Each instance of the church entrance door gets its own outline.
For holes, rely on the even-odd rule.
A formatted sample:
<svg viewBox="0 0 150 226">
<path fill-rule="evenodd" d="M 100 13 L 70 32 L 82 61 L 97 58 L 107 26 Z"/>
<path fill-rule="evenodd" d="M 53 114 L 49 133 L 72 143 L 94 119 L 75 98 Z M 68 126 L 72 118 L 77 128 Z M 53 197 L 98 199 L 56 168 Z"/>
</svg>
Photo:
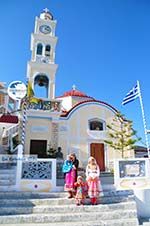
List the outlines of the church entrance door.
<svg viewBox="0 0 150 226">
<path fill-rule="evenodd" d="M 91 143 L 90 146 L 90 152 L 91 156 L 95 158 L 97 162 L 98 166 L 99 164 L 100 170 L 101 171 L 105 171 L 105 164 L 104 149 L 104 144 L 102 143 Z"/>
<path fill-rule="evenodd" d="M 47 144 L 47 140 L 31 140 L 30 143 L 30 154 L 33 155 L 37 155 L 39 159 L 40 158 L 46 158 Z"/>
</svg>

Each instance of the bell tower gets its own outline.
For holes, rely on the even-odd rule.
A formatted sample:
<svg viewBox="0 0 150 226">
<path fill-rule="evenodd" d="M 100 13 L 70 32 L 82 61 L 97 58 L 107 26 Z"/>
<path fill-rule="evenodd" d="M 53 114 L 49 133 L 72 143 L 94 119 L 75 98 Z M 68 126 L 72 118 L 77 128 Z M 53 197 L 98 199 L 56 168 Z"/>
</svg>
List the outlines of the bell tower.
<svg viewBox="0 0 150 226">
<path fill-rule="evenodd" d="M 49 100 L 53 100 L 55 97 L 55 76 L 57 69 L 58 66 L 59 65 L 55 64 L 55 50 L 57 41 L 57 37 L 55 35 L 55 30 L 57 21 L 53 19 L 53 15 L 51 14 L 47 8 L 43 10 L 43 11 L 40 15 L 40 17 L 36 17 L 35 22 L 35 26 L 34 33 L 31 34 L 31 59 L 28 63 L 27 68 L 27 74 L 28 80 L 30 83 L 34 92 L 35 97 L 37 97 Z M 42 92 L 39 91 L 42 90 Z"/>
<path fill-rule="evenodd" d="M 54 20 L 52 15 L 48 9 L 44 9 L 40 16 L 35 18 L 35 26 L 34 31 L 31 35 L 31 59 L 28 63 L 27 68 L 27 75 L 30 86 L 29 85 L 31 91 L 31 85 L 34 92 L 34 98 L 30 99 L 28 105 L 27 114 L 26 112 L 27 118 L 25 128 L 25 150 L 24 148 L 26 154 L 36 154 L 40 158 L 47 158 L 48 154 L 51 149 L 57 150 L 58 146 L 59 126 L 59 118 L 61 114 L 61 101 L 56 99 L 55 98 L 55 76 L 58 66 L 55 62 L 55 50 L 57 41 L 57 37 L 55 36 L 56 20 Z"/>
</svg>

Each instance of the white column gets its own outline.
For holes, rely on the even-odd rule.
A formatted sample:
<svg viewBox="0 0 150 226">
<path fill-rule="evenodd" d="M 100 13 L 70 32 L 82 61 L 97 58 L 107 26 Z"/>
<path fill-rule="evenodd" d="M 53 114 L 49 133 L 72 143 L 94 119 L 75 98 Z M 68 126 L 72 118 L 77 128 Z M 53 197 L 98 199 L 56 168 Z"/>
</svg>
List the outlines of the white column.
<svg viewBox="0 0 150 226">
<path fill-rule="evenodd" d="M 21 179 L 22 167 L 23 153 L 23 146 L 24 145 L 20 144 L 18 146 L 17 164 L 16 175 L 16 190 L 20 190 L 20 183 Z"/>
<path fill-rule="evenodd" d="M 56 160 L 55 158 L 52 162 L 52 179 L 53 189 L 55 192 L 56 188 L 56 175 L 57 177 L 56 172 L 57 171 L 56 164 Z"/>
<path fill-rule="evenodd" d="M 50 92 L 50 97 L 51 99 L 55 99 L 55 82 L 54 81 L 50 81 L 50 90 L 49 94 Z"/>
</svg>

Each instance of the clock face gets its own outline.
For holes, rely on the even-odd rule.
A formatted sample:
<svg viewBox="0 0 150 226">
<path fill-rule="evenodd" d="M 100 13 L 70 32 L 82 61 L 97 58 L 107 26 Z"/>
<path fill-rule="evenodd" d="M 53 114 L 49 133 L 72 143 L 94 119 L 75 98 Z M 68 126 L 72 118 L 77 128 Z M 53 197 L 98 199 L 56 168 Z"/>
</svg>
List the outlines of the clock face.
<svg viewBox="0 0 150 226">
<path fill-rule="evenodd" d="M 51 31 L 51 30 L 50 26 L 46 25 L 41 25 L 39 29 L 40 31 L 41 32 L 45 34 L 49 34 Z"/>
</svg>

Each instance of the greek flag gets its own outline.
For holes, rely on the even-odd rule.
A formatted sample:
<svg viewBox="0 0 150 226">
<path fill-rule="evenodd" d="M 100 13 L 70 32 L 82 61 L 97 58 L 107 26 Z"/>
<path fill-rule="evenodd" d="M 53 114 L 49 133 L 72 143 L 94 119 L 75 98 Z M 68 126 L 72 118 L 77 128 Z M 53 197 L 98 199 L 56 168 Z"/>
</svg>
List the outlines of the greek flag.
<svg viewBox="0 0 150 226">
<path fill-rule="evenodd" d="M 131 89 L 127 94 L 123 100 L 122 105 L 124 105 L 135 100 L 138 96 L 139 98 L 139 94 L 140 94 L 138 85 L 136 83 L 136 86 Z"/>
</svg>

